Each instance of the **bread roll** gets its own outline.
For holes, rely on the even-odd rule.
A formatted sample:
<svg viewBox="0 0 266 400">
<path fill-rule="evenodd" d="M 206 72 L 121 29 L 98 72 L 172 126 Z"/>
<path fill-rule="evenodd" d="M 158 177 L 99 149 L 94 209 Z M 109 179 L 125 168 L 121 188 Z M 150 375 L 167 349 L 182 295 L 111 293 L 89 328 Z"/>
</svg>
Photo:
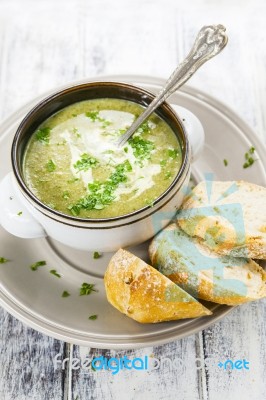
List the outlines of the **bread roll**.
<svg viewBox="0 0 266 400">
<path fill-rule="evenodd" d="M 194 318 L 213 314 L 210 311 L 187 293 L 155 269 L 134 255 L 124 250 L 120 249 L 111 259 L 105 274 L 104 281 L 108 301 L 117 309 L 131 318 L 142 323 L 151 323 L 188 318 Z"/>
<path fill-rule="evenodd" d="M 222 255 L 230 255 L 236 257 L 245 257 L 259 259 L 266 259 L 266 188 L 254 184 L 241 181 L 231 182 L 204 181 L 197 185 L 182 205 L 182 209 L 178 216 L 178 222 L 181 227 L 188 235 L 200 238 L 204 244 L 212 250 Z"/>
<path fill-rule="evenodd" d="M 149 249 L 150 258 L 153 266 L 170 279 L 195 297 L 220 304 L 235 305 L 266 297 L 266 273 L 256 262 L 250 259 L 225 256 L 220 256 L 203 245 L 196 239 L 190 237 L 175 224 L 171 224 L 154 238 Z"/>
</svg>

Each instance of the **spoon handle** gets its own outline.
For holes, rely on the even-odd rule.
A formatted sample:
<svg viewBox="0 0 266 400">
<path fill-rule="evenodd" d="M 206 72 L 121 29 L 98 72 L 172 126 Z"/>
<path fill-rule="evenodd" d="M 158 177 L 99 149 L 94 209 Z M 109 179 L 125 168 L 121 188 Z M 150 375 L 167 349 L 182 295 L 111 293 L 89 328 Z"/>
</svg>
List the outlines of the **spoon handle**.
<svg viewBox="0 0 266 400">
<path fill-rule="evenodd" d="M 161 103 L 165 101 L 168 97 L 185 83 L 196 72 L 198 68 L 211 58 L 220 53 L 222 49 L 226 46 L 228 39 L 225 32 L 226 28 L 222 25 L 210 25 L 208 26 L 204 26 L 199 32 L 192 48 L 190 52 L 183 62 L 181 62 L 171 75 L 162 89 L 141 115 L 135 120 L 126 133 L 119 138 L 117 145 L 121 146 L 127 142 L 127 141 L 144 121 L 153 113 L 155 109 L 159 107 Z"/>
</svg>

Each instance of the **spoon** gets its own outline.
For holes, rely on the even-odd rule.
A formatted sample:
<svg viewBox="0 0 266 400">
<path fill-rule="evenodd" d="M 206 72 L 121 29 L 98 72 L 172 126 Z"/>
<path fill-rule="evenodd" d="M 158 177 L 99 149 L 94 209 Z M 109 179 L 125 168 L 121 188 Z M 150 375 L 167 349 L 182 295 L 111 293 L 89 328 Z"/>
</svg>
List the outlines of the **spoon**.
<svg viewBox="0 0 266 400">
<path fill-rule="evenodd" d="M 146 119 L 174 92 L 190 79 L 200 66 L 213 57 L 220 53 L 222 49 L 226 46 L 228 39 L 225 33 L 226 28 L 222 25 L 211 25 L 202 27 L 197 36 L 190 52 L 183 62 L 181 62 L 171 75 L 164 86 L 159 93 L 153 100 L 146 109 L 133 123 L 130 127 L 117 141 L 117 146 L 119 147 L 125 144 L 128 140 Z"/>
</svg>

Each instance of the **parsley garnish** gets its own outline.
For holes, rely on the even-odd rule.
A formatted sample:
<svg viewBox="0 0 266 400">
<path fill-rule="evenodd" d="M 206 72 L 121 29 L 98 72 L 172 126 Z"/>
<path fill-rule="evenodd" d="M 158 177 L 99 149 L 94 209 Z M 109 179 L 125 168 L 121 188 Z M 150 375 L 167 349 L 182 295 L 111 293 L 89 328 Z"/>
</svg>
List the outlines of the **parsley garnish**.
<svg viewBox="0 0 266 400">
<path fill-rule="evenodd" d="M 93 258 L 95 259 L 99 259 L 101 256 L 102 255 L 98 252 L 96 250 L 93 254 Z"/>
<path fill-rule="evenodd" d="M 169 179 L 172 175 L 170 171 L 167 171 L 165 174 L 165 179 Z"/>
<path fill-rule="evenodd" d="M 223 160 L 224 166 L 227 166 L 228 164 L 228 160 L 226 159 Z"/>
<path fill-rule="evenodd" d="M 89 210 L 96 209 L 100 210 L 104 208 L 112 202 L 115 198 L 114 192 L 120 183 L 127 181 L 127 176 L 125 172 L 132 171 L 132 166 L 127 159 L 124 163 L 118 164 L 115 168 L 115 170 L 106 181 L 102 182 L 96 181 L 88 184 L 89 194 L 82 198 L 75 204 L 68 207 L 68 208 L 74 216 L 79 215 L 81 209 Z"/>
<path fill-rule="evenodd" d="M 97 111 L 90 111 L 92 112 L 87 112 L 84 114 L 94 122 L 97 120 L 104 123 L 108 123 L 109 125 L 109 121 L 107 121 L 99 116 L 99 112 Z"/>
<path fill-rule="evenodd" d="M 77 161 L 74 165 L 74 169 L 75 168 L 79 171 L 86 171 L 91 168 L 95 168 L 98 164 L 99 163 L 97 159 L 93 157 L 89 156 L 89 154 L 85 153 L 81 155 L 81 159 Z"/>
<path fill-rule="evenodd" d="M 172 159 L 176 159 L 178 154 L 178 149 L 168 149 L 168 156 L 172 158 Z"/>
<path fill-rule="evenodd" d="M 92 315 L 87 318 L 90 320 L 96 320 L 98 317 L 98 315 Z"/>
<path fill-rule="evenodd" d="M 8 262 L 11 261 L 3 257 L 0 257 L 0 264 L 3 264 Z"/>
<path fill-rule="evenodd" d="M 85 282 L 84 282 L 81 287 L 80 290 L 80 296 L 86 295 L 90 295 L 93 291 L 96 292 L 98 291 L 94 289 L 95 284 L 89 284 Z"/>
<path fill-rule="evenodd" d="M 248 151 L 248 152 L 245 153 L 245 160 L 246 160 L 244 164 L 243 163 L 243 168 L 247 168 L 253 165 L 256 160 L 257 159 L 254 159 L 252 155 L 254 154 L 255 150 L 256 149 L 252 146 Z"/>
<path fill-rule="evenodd" d="M 64 191 L 62 197 L 63 199 L 68 200 L 70 198 L 70 194 L 69 191 Z"/>
<path fill-rule="evenodd" d="M 133 149 L 133 153 L 135 157 L 141 160 L 150 158 L 150 154 L 153 149 L 154 151 L 155 146 L 154 143 L 148 140 L 142 139 L 142 138 L 138 136 L 134 136 L 133 138 L 129 139 L 128 143 Z"/>
<path fill-rule="evenodd" d="M 56 165 L 51 158 L 46 164 L 46 168 L 48 172 L 52 172 L 56 170 Z"/>
<path fill-rule="evenodd" d="M 36 135 L 36 139 L 42 143 L 44 144 L 48 144 L 50 139 L 50 134 L 51 128 L 47 127 L 43 128 L 41 128 L 37 130 Z"/>
<path fill-rule="evenodd" d="M 50 273 L 59 278 L 61 278 L 61 275 L 55 270 L 53 269 L 49 271 Z"/>
<path fill-rule="evenodd" d="M 138 129 L 138 131 L 144 134 L 147 134 L 151 132 L 150 125 L 149 127 L 148 121 L 145 121 L 145 122 L 141 124 L 141 125 Z"/>
<path fill-rule="evenodd" d="M 23 213 L 24 212 L 20 211 L 16 214 L 19 216 L 21 216 Z"/>
<path fill-rule="evenodd" d="M 30 267 L 32 271 L 36 271 L 40 266 L 44 266 L 46 265 L 46 261 L 39 261 L 35 263 L 30 266 Z"/>
<path fill-rule="evenodd" d="M 71 296 L 69 295 L 71 294 L 67 291 L 63 291 L 62 296 L 64 298 Z"/>
</svg>

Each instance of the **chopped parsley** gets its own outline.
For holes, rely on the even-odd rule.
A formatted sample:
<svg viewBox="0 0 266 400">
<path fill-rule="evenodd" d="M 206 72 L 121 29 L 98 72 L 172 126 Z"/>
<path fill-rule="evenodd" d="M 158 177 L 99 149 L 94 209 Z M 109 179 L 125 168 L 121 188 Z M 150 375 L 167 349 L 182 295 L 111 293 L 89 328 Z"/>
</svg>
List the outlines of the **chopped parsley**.
<svg viewBox="0 0 266 400">
<path fill-rule="evenodd" d="M 81 159 L 77 161 L 74 165 L 74 168 L 78 170 L 79 171 L 86 171 L 91 168 L 95 168 L 98 164 L 99 163 L 97 159 L 93 157 L 86 153 L 85 153 L 81 155 Z"/>
<path fill-rule="evenodd" d="M 64 191 L 62 197 L 63 199 L 68 200 L 70 198 L 70 194 L 69 191 Z"/>
<path fill-rule="evenodd" d="M 165 176 L 165 179 L 167 179 L 171 178 L 172 175 L 170 171 L 167 171 L 164 176 Z"/>
<path fill-rule="evenodd" d="M 223 160 L 224 166 L 228 166 L 228 160 L 226 159 Z"/>
<path fill-rule="evenodd" d="M 46 168 L 48 172 L 54 172 L 56 169 L 56 165 L 52 159 L 50 159 L 46 164 Z"/>
<path fill-rule="evenodd" d="M 46 261 L 37 261 L 37 262 L 31 265 L 30 268 L 32 271 L 36 271 L 40 266 L 44 266 L 46 265 Z"/>
<path fill-rule="evenodd" d="M 8 262 L 11 261 L 3 257 L 0 257 L 0 264 L 3 264 Z"/>
<path fill-rule="evenodd" d="M 80 180 L 78 179 L 80 178 L 73 178 L 69 180 L 68 179 L 67 183 L 74 183 Z"/>
<path fill-rule="evenodd" d="M 253 146 L 248 150 L 249 151 L 245 153 L 245 160 L 246 160 L 244 164 L 243 163 L 243 168 L 247 168 L 253 165 L 256 160 L 257 159 L 254 159 L 253 155 L 255 151 L 255 149 Z"/>
<path fill-rule="evenodd" d="M 50 139 L 50 134 L 51 128 L 47 127 L 45 127 L 37 130 L 36 135 L 36 140 L 37 140 L 44 144 L 48 144 Z"/>
<path fill-rule="evenodd" d="M 147 199 L 145 202 L 146 204 L 147 205 L 151 207 L 155 206 L 154 205 L 154 201 L 156 201 L 154 199 L 150 200 Z"/>
<path fill-rule="evenodd" d="M 71 294 L 67 291 L 63 291 L 62 296 L 64 298 L 71 296 L 69 295 Z"/>
<path fill-rule="evenodd" d="M 114 192 L 120 183 L 127 181 L 127 176 L 125 172 L 132 171 L 132 167 L 128 160 L 116 166 L 114 171 L 107 180 L 103 182 L 95 181 L 93 183 L 89 183 L 88 186 L 89 194 L 82 198 L 75 204 L 68 207 L 68 208 L 74 216 L 79 215 L 82 209 L 87 210 L 97 209 L 99 210 L 104 208 L 112 202 L 115 198 Z"/>
<path fill-rule="evenodd" d="M 98 315 L 92 315 L 87 318 L 90 320 L 96 320 L 98 317 Z"/>
<path fill-rule="evenodd" d="M 161 166 L 165 166 L 167 162 L 167 160 L 161 160 L 160 163 Z"/>
<path fill-rule="evenodd" d="M 55 270 L 53 269 L 49 271 L 51 274 L 59 278 L 61 278 L 61 275 Z"/>
<path fill-rule="evenodd" d="M 145 123 L 144 121 L 138 129 L 138 131 L 144 134 L 149 134 L 151 131 L 151 129 L 149 125 L 148 121 L 145 121 Z"/>
<path fill-rule="evenodd" d="M 19 216 L 21 216 L 23 213 L 24 212 L 20 211 L 16 214 Z"/>
<path fill-rule="evenodd" d="M 136 158 L 140 160 L 149 159 L 152 151 L 153 149 L 154 151 L 155 147 L 154 143 L 148 140 L 144 139 L 139 136 L 133 136 L 135 137 L 129 139 L 128 143 L 133 149 L 133 153 Z"/>
<path fill-rule="evenodd" d="M 97 121 L 103 122 L 104 124 L 108 123 L 107 124 L 106 126 L 110 124 L 109 121 L 107 121 L 99 116 L 99 112 L 97 111 L 89 111 L 84 114 L 94 122 Z"/>
<path fill-rule="evenodd" d="M 89 284 L 85 282 L 84 282 L 81 287 L 80 290 L 80 296 L 86 295 L 90 295 L 92 292 L 96 292 L 98 291 L 94 289 L 95 284 Z"/>
<path fill-rule="evenodd" d="M 99 259 L 101 256 L 102 255 L 98 252 L 96 250 L 93 254 L 93 258 L 95 259 Z"/>
<path fill-rule="evenodd" d="M 178 149 L 168 149 L 168 156 L 173 159 L 176 159 L 178 155 L 179 151 L 178 153 Z"/>
</svg>

